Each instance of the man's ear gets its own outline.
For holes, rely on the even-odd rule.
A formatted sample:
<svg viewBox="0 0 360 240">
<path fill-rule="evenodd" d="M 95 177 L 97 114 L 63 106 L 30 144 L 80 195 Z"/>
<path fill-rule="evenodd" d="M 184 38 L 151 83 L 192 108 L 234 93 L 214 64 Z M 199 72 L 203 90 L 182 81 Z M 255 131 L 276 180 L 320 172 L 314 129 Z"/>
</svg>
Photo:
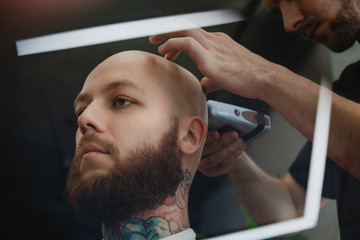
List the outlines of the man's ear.
<svg viewBox="0 0 360 240">
<path fill-rule="evenodd" d="M 189 117 L 185 119 L 181 125 L 182 131 L 182 135 L 180 141 L 180 149 L 182 153 L 186 155 L 190 155 L 196 152 L 203 146 L 204 140 L 207 134 L 208 129 L 207 125 L 204 120 L 200 117 L 194 116 L 196 117 Z"/>
</svg>

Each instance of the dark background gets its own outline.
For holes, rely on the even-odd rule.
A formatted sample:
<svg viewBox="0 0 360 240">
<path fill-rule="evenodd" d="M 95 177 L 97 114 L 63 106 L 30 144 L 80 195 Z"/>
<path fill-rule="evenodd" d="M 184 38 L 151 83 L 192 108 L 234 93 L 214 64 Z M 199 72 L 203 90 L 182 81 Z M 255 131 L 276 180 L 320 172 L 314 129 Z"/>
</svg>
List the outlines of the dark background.
<svg viewBox="0 0 360 240">
<path fill-rule="evenodd" d="M 63 19 L 37 21 L 33 23 L 25 21 L 15 26 L 13 19 L 21 20 L 21 16 L 8 12 L 1 26 L 1 75 L 0 106 L 1 186 L 0 195 L 2 210 L 2 218 L 5 222 L 1 227 L 0 238 L 21 239 L 25 238 L 48 239 L 101 239 L 101 224 L 94 222 L 81 222 L 73 216 L 68 208 L 64 193 L 64 185 L 67 173 L 72 161 L 74 150 L 74 136 L 77 127 L 73 112 L 73 102 L 89 72 L 104 59 L 120 51 L 134 49 L 157 53 L 157 46 L 151 45 L 146 38 L 142 38 L 73 49 L 19 57 L 16 56 L 15 40 L 69 30 L 133 20 L 216 9 L 232 8 L 249 19 L 242 22 L 206 28 L 207 31 L 223 31 L 251 50 L 270 60 L 281 64 L 295 71 L 305 62 L 313 45 L 296 34 L 288 34 L 284 32 L 281 19 L 272 17 L 257 0 L 240 1 L 230 0 L 184 1 L 110 0 L 105 4 L 81 14 L 67 16 Z M 235 197 L 212 200 L 208 197 L 212 192 L 230 185 L 228 177 L 207 178 L 200 174 L 196 174 L 190 197 L 190 221 L 193 228 L 203 235 L 208 236 L 241 229 L 246 227 L 244 213 L 234 194 L 230 193 Z M 214 99 L 235 104 L 269 113 L 272 109 L 263 102 L 241 98 L 224 91 L 219 91 L 208 95 L 208 99 Z M 200 80 L 202 76 L 194 64 L 186 54 L 182 54 L 176 62 L 193 72 Z"/>
</svg>

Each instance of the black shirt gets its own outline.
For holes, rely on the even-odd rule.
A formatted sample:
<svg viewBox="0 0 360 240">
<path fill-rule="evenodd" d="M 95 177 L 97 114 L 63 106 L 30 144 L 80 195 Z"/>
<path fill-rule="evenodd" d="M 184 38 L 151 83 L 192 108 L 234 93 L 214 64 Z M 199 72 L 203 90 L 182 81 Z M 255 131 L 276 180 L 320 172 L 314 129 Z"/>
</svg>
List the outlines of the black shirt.
<svg viewBox="0 0 360 240">
<path fill-rule="evenodd" d="M 356 239 L 360 238 L 360 181 L 348 173 L 330 159 L 327 157 L 322 196 L 331 199 L 335 199 L 337 203 L 338 218 L 340 230 L 340 235 L 342 240 L 351 239 Z M 360 102 L 360 60 L 345 69 L 338 80 L 333 85 L 333 91 L 342 96 L 356 102 Z M 290 168 L 289 171 L 295 180 L 301 185 L 306 188 L 307 184 L 311 153 L 312 143 L 308 141 L 303 148 Z"/>
</svg>

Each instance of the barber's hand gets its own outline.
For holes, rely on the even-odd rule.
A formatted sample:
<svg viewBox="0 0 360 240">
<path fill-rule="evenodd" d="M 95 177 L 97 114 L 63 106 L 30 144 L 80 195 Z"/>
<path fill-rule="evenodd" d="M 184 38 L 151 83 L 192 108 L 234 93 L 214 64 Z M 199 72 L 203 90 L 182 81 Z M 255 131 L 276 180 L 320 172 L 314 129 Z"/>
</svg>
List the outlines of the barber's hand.
<svg viewBox="0 0 360 240">
<path fill-rule="evenodd" d="M 234 167 L 236 163 L 239 159 L 240 154 L 246 149 L 247 145 L 238 135 L 236 131 L 227 132 L 220 136 L 220 134 L 216 131 L 209 131 L 201 160 L 198 168 L 204 175 L 213 177 L 223 175 L 228 173 Z"/>
<path fill-rule="evenodd" d="M 267 79 L 277 65 L 272 63 L 257 55 L 251 52 L 224 33 L 210 33 L 200 28 L 188 30 L 157 35 L 149 37 L 149 41 L 154 44 L 160 43 L 165 40 L 169 39 L 159 47 L 159 54 L 165 54 L 166 59 L 173 60 L 182 52 L 187 52 L 191 58 L 195 61 L 199 69 L 204 76 L 201 83 L 206 92 L 217 90 L 222 88 L 244 97 L 253 98 L 258 98 L 261 93 L 259 92 L 263 86 L 261 80 Z"/>
</svg>

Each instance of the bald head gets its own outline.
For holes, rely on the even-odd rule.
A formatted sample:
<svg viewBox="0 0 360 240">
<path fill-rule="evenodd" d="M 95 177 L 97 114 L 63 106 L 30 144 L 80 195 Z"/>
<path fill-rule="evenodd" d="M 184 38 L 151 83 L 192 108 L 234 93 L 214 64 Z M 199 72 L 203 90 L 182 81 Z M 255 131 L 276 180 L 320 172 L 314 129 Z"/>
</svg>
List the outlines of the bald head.
<svg viewBox="0 0 360 240">
<path fill-rule="evenodd" d="M 175 116 L 200 116 L 207 122 L 207 113 L 206 98 L 200 83 L 196 77 L 187 70 L 180 66 L 157 55 L 140 51 L 123 51 L 108 58 L 95 68 L 89 77 L 93 74 L 100 74 L 110 68 L 117 69 L 118 75 L 124 75 L 141 74 L 147 78 L 141 79 L 142 81 L 153 84 L 160 88 L 167 97 L 172 110 Z"/>
</svg>

